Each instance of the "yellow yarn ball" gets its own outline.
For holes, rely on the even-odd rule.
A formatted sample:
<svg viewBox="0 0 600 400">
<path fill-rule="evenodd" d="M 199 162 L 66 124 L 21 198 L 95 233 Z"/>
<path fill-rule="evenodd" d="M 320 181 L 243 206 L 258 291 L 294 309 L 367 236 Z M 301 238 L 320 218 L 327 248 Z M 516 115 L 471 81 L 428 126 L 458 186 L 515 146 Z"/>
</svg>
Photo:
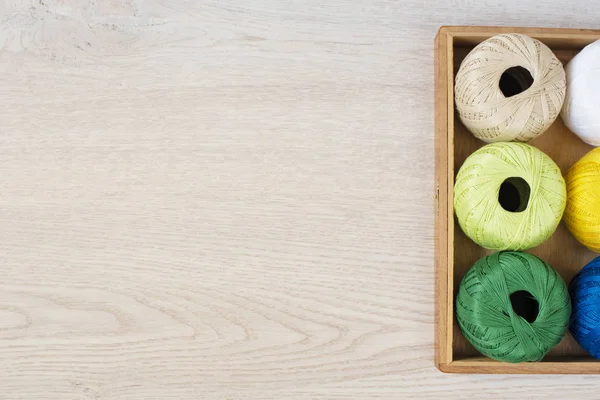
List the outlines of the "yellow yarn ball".
<svg viewBox="0 0 600 400">
<path fill-rule="evenodd" d="M 571 167 L 566 176 L 567 191 L 568 195 L 567 206 L 564 217 L 565 224 L 576 239 L 585 246 L 591 250 L 596 252 L 600 252 L 600 148 L 596 148 L 588 153 Z"/>
<path fill-rule="evenodd" d="M 512 142 L 508 143 L 501 142 L 486 145 L 467 158 L 457 174 L 454 190 L 454 209 L 460 226 L 467 236 L 484 248 L 495 250 L 524 250 L 537 246 L 550 237 L 556 229 L 562 217 L 566 202 L 566 187 L 560 169 L 546 154 L 534 147 L 523 143 Z"/>
</svg>

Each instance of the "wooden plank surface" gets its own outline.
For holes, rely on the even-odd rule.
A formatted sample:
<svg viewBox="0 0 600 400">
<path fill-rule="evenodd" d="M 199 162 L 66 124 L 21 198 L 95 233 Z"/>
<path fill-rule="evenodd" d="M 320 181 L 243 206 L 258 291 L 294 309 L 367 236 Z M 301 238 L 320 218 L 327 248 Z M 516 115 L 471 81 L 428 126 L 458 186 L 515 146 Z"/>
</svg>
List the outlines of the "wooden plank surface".
<svg viewBox="0 0 600 400">
<path fill-rule="evenodd" d="M 440 25 L 515 25 L 599 28 L 600 6 L 586 0 L 525 2 L 367 1 L 334 1 L 50 0 L 0 2 L 0 232 L 3 238 L 0 247 L 0 399 L 344 399 L 463 398 L 468 392 L 509 399 L 561 397 L 593 399 L 600 387 L 597 377 L 525 377 L 445 375 L 434 368 L 433 186 L 434 182 L 433 67 L 434 36 Z"/>
<path fill-rule="evenodd" d="M 451 210 L 449 204 L 448 187 L 449 183 L 448 176 L 448 114 L 448 77 L 450 65 L 448 60 L 449 44 L 451 47 L 451 41 L 447 34 L 441 29 L 436 37 L 435 54 L 435 136 L 435 171 L 434 194 L 436 200 L 434 212 L 435 220 L 435 275 L 436 283 L 434 296 L 436 305 L 435 314 L 435 356 L 437 368 L 452 361 L 452 331 L 451 327 L 452 315 L 452 306 L 448 292 L 452 283 L 452 271 L 448 270 L 452 266 L 448 253 L 449 240 L 448 225 L 454 221 L 450 221 Z"/>
<path fill-rule="evenodd" d="M 459 360 L 442 366 L 443 371 L 449 373 L 484 374 L 574 374 L 580 375 L 585 374 L 592 374 L 596 375 L 600 374 L 600 364 L 593 357 L 574 357 L 568 358 L 568 362 L 565 362 L 565 356 L 559 357 L 549 357 L 546 361 L 539 363 L 520 363 L 516 364 L 506 363 L 500 363 L 485 357 L 475 357 L 463 360 Z"/>
</svg>

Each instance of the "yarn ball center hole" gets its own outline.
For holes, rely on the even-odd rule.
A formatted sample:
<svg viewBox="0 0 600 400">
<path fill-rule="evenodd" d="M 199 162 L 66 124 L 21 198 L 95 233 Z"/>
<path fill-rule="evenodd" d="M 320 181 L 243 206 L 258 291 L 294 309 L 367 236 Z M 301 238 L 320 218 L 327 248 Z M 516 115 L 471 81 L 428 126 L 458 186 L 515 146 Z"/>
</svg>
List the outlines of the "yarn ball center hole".
<svg viewBox="0 0 600 400">
<path fill-rule="evenodd" d="M 507 69 L 501 76 L 499 82 L 499 88 L 506 98 L 512 97 L 525 91 L 533 85 L 534 80 L 529 70 L 520 66 L 516 66 Z"/>
<path fill-rule="evenodd" d="M 531 189 L 528 183 L 523 178 L 517 177 L 510 177 L 505 179 L 500 186 L 498 197 L 499 205 L 505 210 L 511 212 L 523 212 L 527 207 L 529 202 Z"/>
<path fill-rule="evenodd" d="M 522 290 L 514 292 L 510 296 L 510 301 L 514 312 L 530 323 L 533 323 L 537 318 L 539 311 L 539 305 L 538 301 L 534 298 L 532 294 L 526 291 Z"/>
</svg>

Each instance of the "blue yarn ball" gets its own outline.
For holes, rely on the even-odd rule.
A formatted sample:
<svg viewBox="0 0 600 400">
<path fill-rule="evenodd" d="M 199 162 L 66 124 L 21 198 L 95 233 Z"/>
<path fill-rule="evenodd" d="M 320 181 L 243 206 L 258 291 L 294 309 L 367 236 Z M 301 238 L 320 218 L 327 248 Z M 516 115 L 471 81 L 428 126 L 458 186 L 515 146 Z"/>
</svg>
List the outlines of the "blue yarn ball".
<svg viewBox="0 0 600 400">
<path fill-rule="evenodd" d="M 572 302 L 572 314 L 569 329 L 572 335 L 582 348 L 596 358 L 600 358 L 600 257 L 597 257 L 589 263 L 574 277 L 569 286 L 569 290 Z"/>
</svg>

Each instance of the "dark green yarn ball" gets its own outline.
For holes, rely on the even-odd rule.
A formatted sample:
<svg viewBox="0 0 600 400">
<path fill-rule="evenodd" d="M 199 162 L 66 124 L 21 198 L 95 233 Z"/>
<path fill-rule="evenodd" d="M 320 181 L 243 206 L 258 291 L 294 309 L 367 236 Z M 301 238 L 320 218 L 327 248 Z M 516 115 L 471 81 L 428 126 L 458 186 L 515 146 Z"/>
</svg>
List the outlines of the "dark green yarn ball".
<svg viewBox="0 0 600 400">
<path fill-rule="evenodd" d="M 557 272 L 542 260 L 528 253 L 516 252 L 498 252 L 478 260 L 466 274 L 461 282 L 456 300 L 456 317 L 465 338 L 481 353 L 496 360 L 509 362 L 540 361 L 547 352 L 560 342 L 566 333 L 571 312 L 571 304 L 567 286 Z"/>
</svg>

